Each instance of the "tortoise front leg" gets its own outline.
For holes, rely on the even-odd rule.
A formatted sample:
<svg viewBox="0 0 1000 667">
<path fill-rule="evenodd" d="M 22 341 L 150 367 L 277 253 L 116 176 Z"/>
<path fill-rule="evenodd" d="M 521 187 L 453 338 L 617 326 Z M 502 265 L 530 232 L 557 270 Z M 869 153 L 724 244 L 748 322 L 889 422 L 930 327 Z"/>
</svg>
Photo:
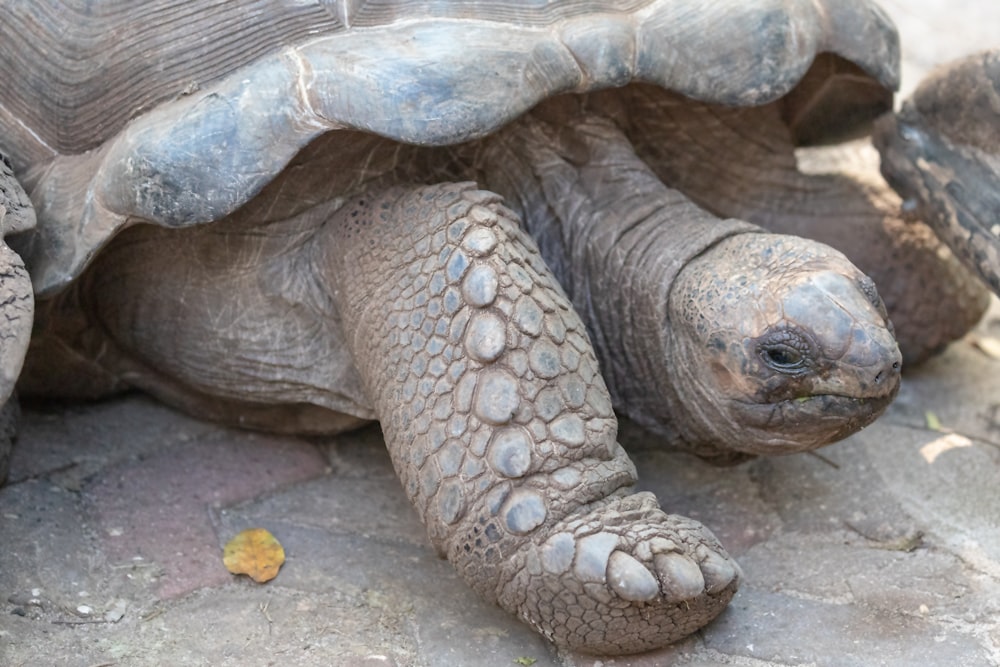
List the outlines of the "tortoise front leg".
<svg viewBox="0 0 1000 667">
<path fill-rule="evenodd" d="M 713 619 L 736 592 L 740 572 L 713 536 L 697 522 L 663 513 L 652 494 L 632 492 L 635 469 L 616 439 L 617 423 L 584 326 L 516 219 L 495 194 L 476 190 L 471 183 L 389 190 L 351 200 L 328 222 L 321 262 L 332 268 L 333 290 L 354 359 L 379 418 L 398 476 L 426 525 L 433 544 L 480 594 L 514 613 L 557 644 L 594 653 L 630 653 L 656 648 L 685 636 Z"/>
</svg>

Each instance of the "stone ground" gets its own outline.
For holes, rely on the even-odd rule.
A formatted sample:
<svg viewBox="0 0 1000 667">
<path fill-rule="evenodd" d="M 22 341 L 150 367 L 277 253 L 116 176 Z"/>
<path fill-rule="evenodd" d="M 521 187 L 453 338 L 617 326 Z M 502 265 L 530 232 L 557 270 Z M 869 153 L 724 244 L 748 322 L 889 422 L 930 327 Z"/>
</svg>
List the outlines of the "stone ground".
<svg viewBox="0 0 1000 667">
<path fill-rule="evenodd" d="M 0 490 L 0 664 L 105 667 L 121 665 L 313 665 L 408 666 L 529 664 L 568 667 L 681 665 L 800 666 L 1000 665 L 1000 361 L 983 350 L 1000 338 L 1000 307 L 997 303 L 976 332 L 924 367 L 907 373 L 899 398 L 883 419 L 861 433 L 816 455 L 796 455 L 719 469 L 662 449 L 647 435 L 623 424 L 623 440 L 635 457 L 644 488 L 654 491 L 669 510 L 694 517 L 709 525 L 743 566 L 747 580 L 728 610 L 709 627 L 673 647 L 645 656 L 602 660 L 560 653 L 507 614 L 480 601 L 432 551 L 391 470 L 377 429 L 317 441 L 240 432 L 193 420 L 137 395 L 87 406 L 34 406 L 27 409 L 8 487 Z M 907 88 L 930 64 L 989 44 L 1000 27 L 1000 9 L 990 2 L 887 2 L 903 33 Z M 227 574 L 221 562 L 221 546 L 240 529 L 264 526 L 282 541 L 289 558 L 277 578 L 264 586 Z"/>
</svg>

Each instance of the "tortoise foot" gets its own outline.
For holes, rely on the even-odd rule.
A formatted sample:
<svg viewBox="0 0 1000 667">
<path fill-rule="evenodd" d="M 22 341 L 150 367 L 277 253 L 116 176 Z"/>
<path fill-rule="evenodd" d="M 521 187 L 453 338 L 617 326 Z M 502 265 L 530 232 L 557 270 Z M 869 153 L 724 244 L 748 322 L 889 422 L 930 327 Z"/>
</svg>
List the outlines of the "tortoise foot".
<svg viewBox="0 0 1000 667">
<path fill-rule="evenodd" d="M 642 493 L 610 499 L 581 514 L 566 518 L 512 558 L 506 570 L 512 574 L 500 592 L 500 602 L 557 644 L 590 653 L 605 654 L 635 653 L 660 647 L 687 636 L 716 617 L 733 597 L 742 575 L 739 567 L 726 553 L 713 535 L 697 521 L 662 512 L 652 494 Z"/>
</svg>

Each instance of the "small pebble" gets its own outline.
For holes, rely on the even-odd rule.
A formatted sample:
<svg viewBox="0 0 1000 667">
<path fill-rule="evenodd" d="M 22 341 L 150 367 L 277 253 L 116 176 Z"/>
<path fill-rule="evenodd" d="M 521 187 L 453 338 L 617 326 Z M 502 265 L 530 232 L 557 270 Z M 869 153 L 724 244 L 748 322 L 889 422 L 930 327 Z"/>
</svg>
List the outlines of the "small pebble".
<svg viewBox="0 0 1000 667">
<path fill-rule="evenodd" d="M 105 621 L 114 623 L 119 621 L 124 617 L 127 607 L 127 602 L 122 599 L 117 599 L 112 607 L 104 613 L 104 619 Z"/>
</svg>

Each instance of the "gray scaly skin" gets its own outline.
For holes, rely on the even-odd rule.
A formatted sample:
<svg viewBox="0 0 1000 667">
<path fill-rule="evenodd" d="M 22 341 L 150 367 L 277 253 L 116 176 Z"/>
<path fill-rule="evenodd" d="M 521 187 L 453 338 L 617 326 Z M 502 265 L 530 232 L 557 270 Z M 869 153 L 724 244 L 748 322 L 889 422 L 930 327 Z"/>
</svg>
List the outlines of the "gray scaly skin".
<svg viewBox="0 0 1000 667">
<path fill-rule="evenodd" d="M 319 203 L 286 220 L 235 219 L 181 232 L 138 226 L 119 234 L 70 290 L 48 304 L 41 321 L 57 323 L 54 339 L 73 363 L 99 367 L 107 389 L 120 378 L 194 412 L 253 427 L 329 433 L 377 417 L 404 488 L 427 527 L 432 543 L 484 597 L 513 612 L 561 646 L 597 653 L 630 653 L 658 647 L 691 633 L 722 611 L 739 584 L 739 569 L 704 526 L 661 510 L 652 495 L 631 493 L 636 471 L 617 442 L 613 405 L 697 453 L 723 460 L 817 446 L 865 425 L 890 401 L 898 386 L 898 353 L 871 283 L 832 249 L 762 233 L 749 224 L 710 217 L 659 182 L 639 160 L 615 122 L 584 109 L 568 110 L 570 123 L 548 123 L 541 110 L 482 142 L 416 157 L 387 142 L 368 142 L 356 196 Z M 542 254 L 500 197 L 469 184 L 411 185 L 394 171 L 398 156 L 403 177 L 415 162 L 425 174 L 476 175 L 505 194 L 541 242 Z"/>
<path fill-rule="evenodd" d="M 4 241 L 0 240 L 0 316 L 5 325 L 0 338 L 0 486 L 6 481 L 12 444 L 15 435 L 20 412 L 14 388 L 26 354 L 33 318 L 34 302 L 30 278 L 22 260 Z M 17 180 L 7 160 L 0 154 L 0 239 L 8 234 L 25 231 L 35 225 L 34 210 L 28 197 Z"/>
<path fill-rule="evenodd" d="M 991 50 L 973 55 L 940 68 L 927 77 L 898 113 L 883 117 L 878 123 L 874 139 L 882 157 L 882 173 L 905 199 L 912 213 L 927 221 L 960 259 L 996 293 L 1000 296 L 1000 50 Z"/>
</svg>

